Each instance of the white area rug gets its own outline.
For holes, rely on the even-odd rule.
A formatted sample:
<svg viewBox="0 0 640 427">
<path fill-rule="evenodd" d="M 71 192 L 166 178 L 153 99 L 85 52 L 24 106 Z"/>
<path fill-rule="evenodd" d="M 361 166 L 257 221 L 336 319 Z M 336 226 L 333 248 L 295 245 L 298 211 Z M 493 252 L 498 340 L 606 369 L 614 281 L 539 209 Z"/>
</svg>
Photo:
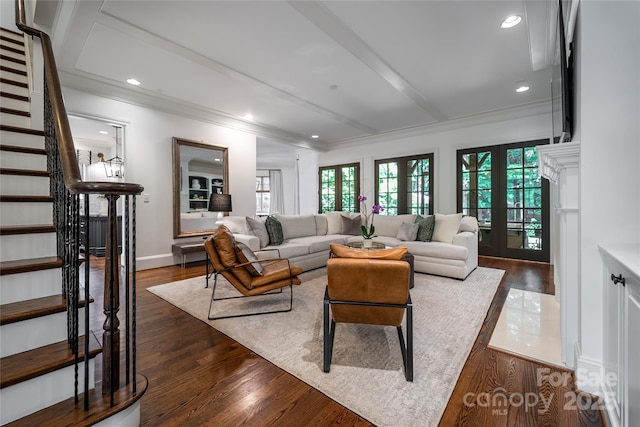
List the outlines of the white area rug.
<svg viewBox="0 0 640 427">
<path fill-rule="evenodd" d="M 401 353 L 395 328 L 342 324 L 337 325 L 331 370 L 329 374 L 322 371 L 323 351 L 323 328 L 322 323 L 323 297 L 326 284 L 326 268 L 301 274 L 302 285 L 294 287 L 293 312 L 210 321 L 206 320 L 212 288 L 205 289 L 202 277 L 152 287 L 148 290 L 215 328 L 378 426 L 435 426 L 439 421 L 482 324 L 504 271 L 479 267 L 464 281 L 415 273 L 415 287 L 411 292 L 414 309 L 414 382 L 407 382 L 404 377 Z M 234 309 L 245 310 L 254 304 L 265 310 L 269 297 L 243 299 Z M 235 291 L 227 282 L 217 285 Z"/>
</svg>

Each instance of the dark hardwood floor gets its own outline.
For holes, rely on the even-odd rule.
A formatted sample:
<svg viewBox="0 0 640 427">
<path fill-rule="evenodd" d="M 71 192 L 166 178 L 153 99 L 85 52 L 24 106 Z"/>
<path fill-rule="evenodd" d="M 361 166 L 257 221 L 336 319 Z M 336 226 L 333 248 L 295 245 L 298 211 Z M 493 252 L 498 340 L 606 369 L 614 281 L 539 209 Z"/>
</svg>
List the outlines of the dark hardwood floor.
<svg viewBox="0 0 640 427">
<path fill-rule="evenodd" d="M 197 276 L 204 274 L 204 263 L 187 265 L 185 269 L 175 266 L 137 272 L 138 371 L 148 377 L 149 385 L 141 405 L 141 424 L 147 426 L 235 426 L 240 425 L 259 426 L 270 425 L 287 426 L 372 425 L 366 420 L 207 325 L 145 290 L 147 287 Z M 480 257 L 480 265 L 507 270 L 440 422 L 440 426 L 604 426 L 597 402 L 590 396 L 576 391 L 571 373 L 486 348 L 510 287 L 554 294 L 552 267 L 547 264 Z M 91 292 L 97 302 L 92 305 L 92 328 L 100 338 L 102 325 L 102 260 L 91 257 Z M 416 420 L 415 426 L 424 426 L 422 420 Z"/>
</svg>

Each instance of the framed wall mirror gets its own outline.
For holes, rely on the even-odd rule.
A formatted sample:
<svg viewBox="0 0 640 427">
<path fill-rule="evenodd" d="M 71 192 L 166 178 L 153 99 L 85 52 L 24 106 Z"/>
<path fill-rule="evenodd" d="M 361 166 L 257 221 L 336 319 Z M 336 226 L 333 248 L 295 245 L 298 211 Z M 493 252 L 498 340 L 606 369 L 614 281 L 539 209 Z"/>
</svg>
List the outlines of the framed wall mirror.
<svg viewBox="0 0 640 427">
<path fill-rule="evenodd" d="M 173 137 L 173 208 L 174 238 L 201 236 L 212 234 L 214 230 L 218 212 L 209 211 L 209 200 L 212 193 L 221 193 L 228 194 L 228 167 L 227 148 Z"/>
</svg>

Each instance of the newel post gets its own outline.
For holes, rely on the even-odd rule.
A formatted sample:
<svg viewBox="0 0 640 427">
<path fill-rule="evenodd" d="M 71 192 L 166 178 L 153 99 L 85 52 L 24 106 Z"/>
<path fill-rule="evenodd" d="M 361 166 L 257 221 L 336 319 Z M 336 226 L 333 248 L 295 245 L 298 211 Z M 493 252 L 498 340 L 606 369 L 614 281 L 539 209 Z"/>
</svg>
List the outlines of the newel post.
<svg viewBox="0 0 640 427">
<path fill-rule="evenodd" d="M 105 320 L 103 326 L 103 361 L 102 394 L 113 396 L 113 392 L 119 389 L 120 341 L 119 320 L 117 316 L 120 304 L 119 291 L 119 263 L 117 223 L 117 209 L 116 202 L 119 196 L 114 194 L 106 195 L 108 202 L 108 216 L 105 240 L 105 266 L 104 289 L 104 308 Z"/>
</svg>

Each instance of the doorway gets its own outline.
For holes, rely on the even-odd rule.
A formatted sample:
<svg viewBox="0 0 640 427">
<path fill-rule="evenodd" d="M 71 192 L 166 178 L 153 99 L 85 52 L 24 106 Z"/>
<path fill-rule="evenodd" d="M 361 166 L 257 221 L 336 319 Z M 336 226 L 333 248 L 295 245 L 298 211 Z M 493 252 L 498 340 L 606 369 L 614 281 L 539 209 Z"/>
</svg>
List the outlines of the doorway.
<svg viewBox="0 0 640 427">
<path fill-rule="evenodd" d="M 458 212 L 477 217 L 480 229 L 479 238 L 479 254 L 509 258 L 549 262 L 550 247 L 549 222 L 549 184 L 539 176 L 536 146 L 548 143 L 547 139 L 518 143 L 460 150 L 457 151 L 457 200 Z"/>
</svg>

